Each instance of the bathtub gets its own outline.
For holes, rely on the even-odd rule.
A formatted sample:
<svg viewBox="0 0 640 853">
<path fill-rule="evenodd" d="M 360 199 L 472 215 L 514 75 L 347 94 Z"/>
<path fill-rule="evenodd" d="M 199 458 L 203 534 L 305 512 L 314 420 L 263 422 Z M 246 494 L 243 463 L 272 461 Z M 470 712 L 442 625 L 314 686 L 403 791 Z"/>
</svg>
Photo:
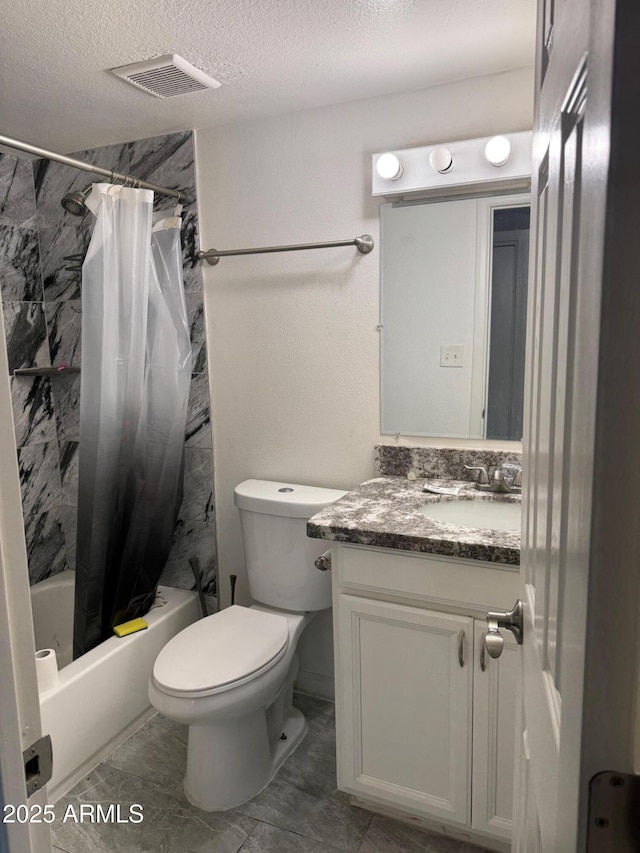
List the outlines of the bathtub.
<svg viewBox="0 0 640 853">
<path fill-rule="evenodd" d="M 51 735 L 53 750 L 53 776 L 48 786 L 49 802 L 54 803 L 107 755 L 155 713 L 148 700 L 147 687 L 154 661 L 162 647 L 176 634 L 201 616 L 195 592 L 159 587 L 159 599 L 167 602 L 162 606 L 154 608 L 144 617 L 150 626 L 147 630 L 121 638 L 112 637 L 77 660 L 72 662 L 73 605 L 75 572 L 65 571 L 33 586 L 31 592 L 36 650 L 51 648 L 56 650 L 60 672 L 58 685 L 40 695 L 43 734 Z"/>
</svg>

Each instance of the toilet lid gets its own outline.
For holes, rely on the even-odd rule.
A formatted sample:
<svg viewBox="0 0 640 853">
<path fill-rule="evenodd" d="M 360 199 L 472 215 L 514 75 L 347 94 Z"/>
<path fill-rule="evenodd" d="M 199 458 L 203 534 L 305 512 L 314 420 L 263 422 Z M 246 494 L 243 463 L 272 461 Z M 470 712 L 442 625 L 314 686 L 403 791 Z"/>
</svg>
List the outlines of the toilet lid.
<svg viewBox="0 0 640 853">
<path fill-rule="evenodd" d="M 195 622 L 175 636 L 161 651 L 154 664 L 153 677 L 158 687 L 173 695 L 204 693 L 244 679 L 276 659 L 287 645 L 289 631 L 286 617 L 273 613 L 234 605 L 213 615 Z"/>
</svg>

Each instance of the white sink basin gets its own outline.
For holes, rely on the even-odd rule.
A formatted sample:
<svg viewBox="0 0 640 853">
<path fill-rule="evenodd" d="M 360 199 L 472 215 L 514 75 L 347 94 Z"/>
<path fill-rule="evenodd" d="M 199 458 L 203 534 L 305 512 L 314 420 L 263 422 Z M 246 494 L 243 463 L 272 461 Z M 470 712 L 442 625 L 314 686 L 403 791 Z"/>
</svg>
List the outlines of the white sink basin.
<svg viewBox="0 0 640 853">
<path fill-rule="evenodd" d="M 521 503 L 471 499 L 473 500 L 454 500 L 428 503 L 418 508 L 418 512 L 436 521 L 467 527 L 502 530 L 521 531 Z"/>
</svg>

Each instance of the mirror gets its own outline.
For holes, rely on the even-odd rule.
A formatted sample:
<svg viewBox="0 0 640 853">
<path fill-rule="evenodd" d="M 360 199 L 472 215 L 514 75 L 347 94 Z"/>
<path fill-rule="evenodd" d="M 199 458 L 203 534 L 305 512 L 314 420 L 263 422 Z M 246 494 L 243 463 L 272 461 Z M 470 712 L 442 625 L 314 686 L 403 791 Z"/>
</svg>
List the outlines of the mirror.
<svg viewBox="0 0 640 853">
<path fill-rule="evenodd" d="M 381 433 L 454 438 L 520 440 L 522 436 L 530 203 L 529 194 L 387 203 L 381 206 Z"/>
</svg>

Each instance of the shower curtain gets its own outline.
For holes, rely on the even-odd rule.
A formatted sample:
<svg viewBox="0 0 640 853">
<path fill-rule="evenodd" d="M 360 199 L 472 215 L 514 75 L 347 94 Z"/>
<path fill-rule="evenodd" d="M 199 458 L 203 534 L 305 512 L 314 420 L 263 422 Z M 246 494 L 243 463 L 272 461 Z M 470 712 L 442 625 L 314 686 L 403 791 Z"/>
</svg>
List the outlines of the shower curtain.
<svg viewBox="0 0 640 853">
<path fill-rule="evenodd" d="M 153 603 L 159 578 L 169 556 L 174 528 L 182 498 L 184 439 L 191 369 L 191 349 L 182 278 L 179 217 L 153 213 L 153 191 L 96 184 L 87 202 L 97 221 L 83 267 L 82 353 L 77 554 L 74 630 L 74 657 L 80 656 L 110 636 L 115 625 L 145 614 Z"/>
</svg>

